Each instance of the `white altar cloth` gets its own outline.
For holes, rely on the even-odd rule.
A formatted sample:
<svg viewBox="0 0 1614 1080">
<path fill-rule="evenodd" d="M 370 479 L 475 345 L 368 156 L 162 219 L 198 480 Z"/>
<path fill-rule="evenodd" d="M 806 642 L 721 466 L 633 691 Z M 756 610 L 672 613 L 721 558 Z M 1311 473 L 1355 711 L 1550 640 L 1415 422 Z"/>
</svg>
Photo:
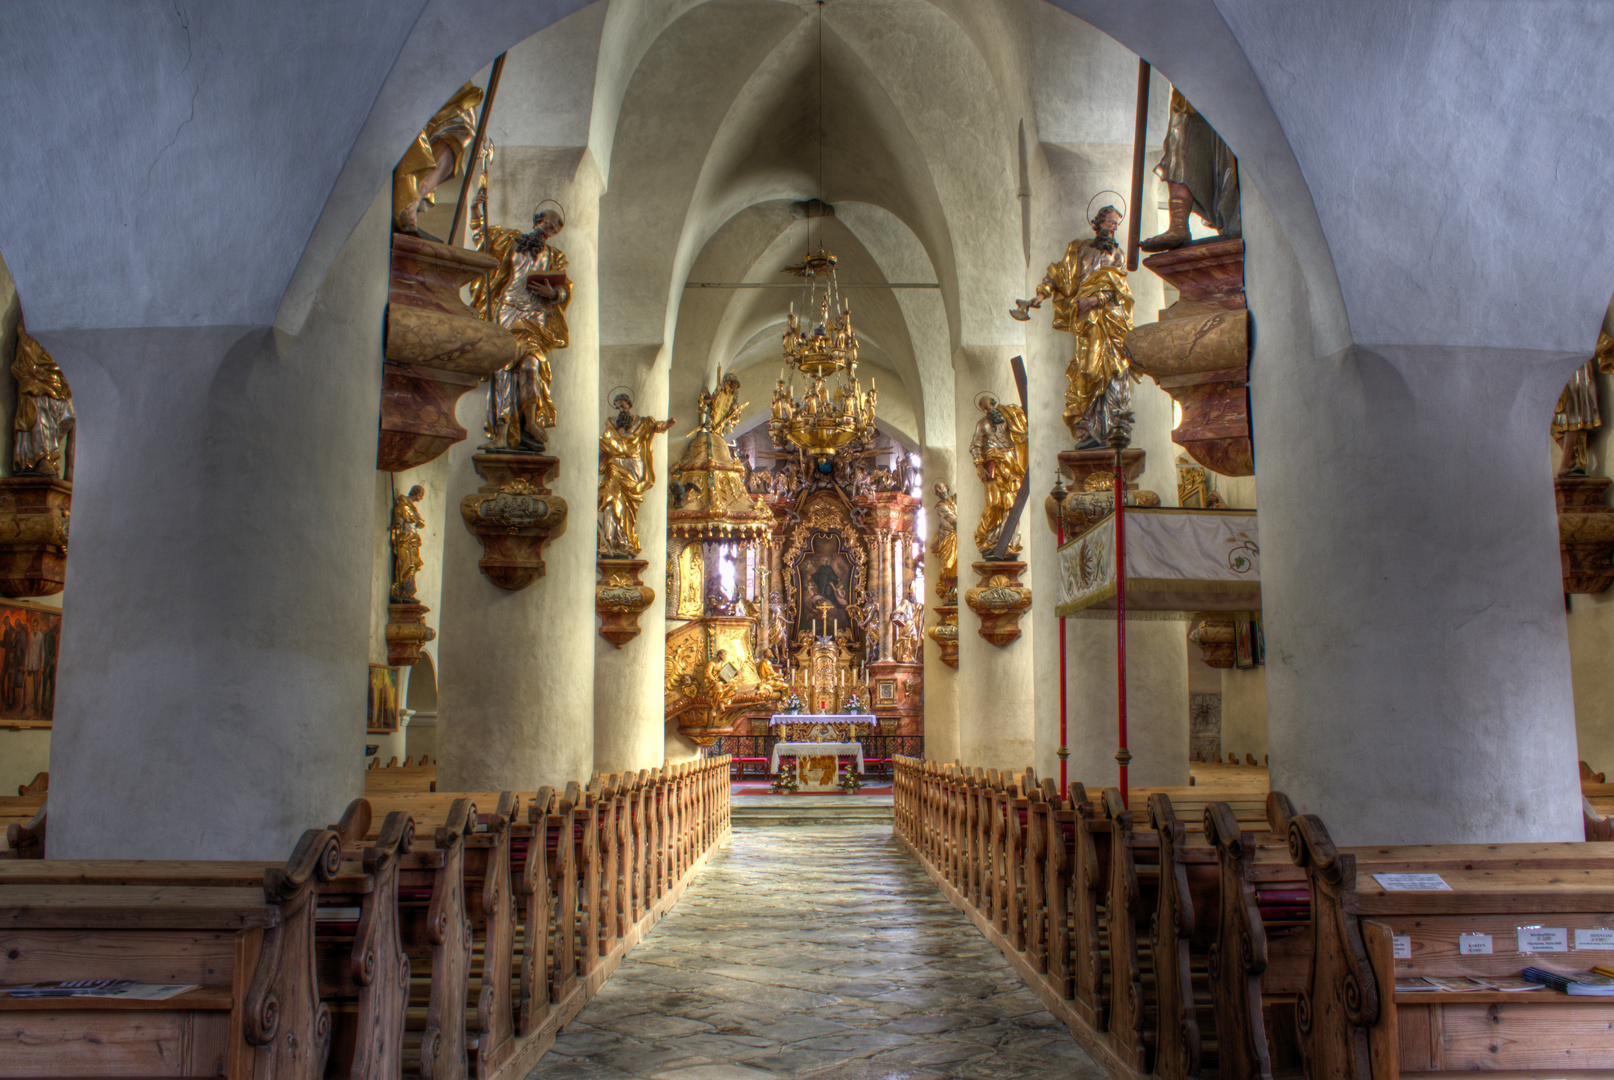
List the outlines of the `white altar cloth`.
<svg viewBox="0 0 1614 1080">
<path fill-rule="evenodd" d="M 778 773 L 781 756 L 799 759 L 805 758 L 835 756 L 855 756 L 858 773 L 863 773 L 865 769 L 863 750 L 859 742 L 842 743 L 826 742 L 817 743 L 801 742 L 779 742 L 774 747 L 770 761 L 770 773 Z"/>
<path fill-rule="evenodd" d="M 1125 513 L 1127 604 L 1129 611 L 1194 612 L 1204 610 L 1260 610 L 1260 560 L 1257 518 L 1253 511 L 1209 510 L 1175 508 L 1129 508 Z M 1083 612 L 1116 609 L 1115 521 L 1113 512 L 1058 549 L 1059 570 L 1055 615 L 1072 616 Z"/>
<path fill-rule="evenodd" d="M 830 714 L 801 713 L 797 714 L 775 714 L 770 718 L 769 726 L 774 727 L 788 724 L 845 723 L 855 723 L 866 724 L 872 727 L 878 727 L 878 717 L 871 714 Z"/>
</svg>

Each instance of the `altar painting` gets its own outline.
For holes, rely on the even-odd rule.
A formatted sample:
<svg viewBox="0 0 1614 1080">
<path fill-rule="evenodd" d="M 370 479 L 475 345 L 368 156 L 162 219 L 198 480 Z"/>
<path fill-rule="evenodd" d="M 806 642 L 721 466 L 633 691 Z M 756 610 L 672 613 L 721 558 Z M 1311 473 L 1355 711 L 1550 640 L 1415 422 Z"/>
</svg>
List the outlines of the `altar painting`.
<svg viewBox="0 0 1614 1080">
<path fill-rule="evenodd" d="M 802 599 L 797 606 L 796 633 L 813 630 L 816 620 L 819 634 L 828 634 L 836 628 L 849 629 L 853 624 L 847 606 L 853 602 L 853 565 L 842 549 L 841 539 L 834 533 L 814 531 L 811 538 L 811 549 L 798 563 L 796 569 L 796 595 Z"/>
</svg>

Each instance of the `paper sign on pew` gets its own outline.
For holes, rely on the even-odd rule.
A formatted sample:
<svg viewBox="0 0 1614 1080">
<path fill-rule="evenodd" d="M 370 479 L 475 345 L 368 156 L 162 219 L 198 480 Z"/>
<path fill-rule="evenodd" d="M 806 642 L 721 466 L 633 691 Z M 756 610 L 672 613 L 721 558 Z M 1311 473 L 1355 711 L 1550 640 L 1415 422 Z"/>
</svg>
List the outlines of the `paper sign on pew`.
<svg viewBox="0 0 1614 1080">
<path fill-rule="evenodd" d="M 1377 873 L 1372 875 L 1382 889 L 1386 891 L 1451 891 L 1451 886 L 1438 874 L 1417 874 Z"/>
</svg>

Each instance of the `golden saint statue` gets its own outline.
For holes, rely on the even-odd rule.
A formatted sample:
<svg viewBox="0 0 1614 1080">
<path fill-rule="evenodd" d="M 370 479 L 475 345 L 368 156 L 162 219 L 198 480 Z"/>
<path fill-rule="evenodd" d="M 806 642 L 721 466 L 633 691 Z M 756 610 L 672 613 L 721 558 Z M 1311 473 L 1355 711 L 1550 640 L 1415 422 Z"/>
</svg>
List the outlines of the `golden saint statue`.
<svg viewBox="0 0 1614 1080">
<path fill-rule="evenodd" d="M 492 277 L 492 309 L 489 318 L 515 333 L 520 357 L 509 368 L 493 373 L 486 430 L 491 450 L 542 453 L 549 428 L 555 426 L 556 414 L 551 394 L 552 372 L 549 354 L 570 344 L 565 312 L 572 295 L 566 256 L 549 242 L 564 228 L 564 218 L 557 203 L 553 209 L 539 209 L 533 216 L 534 229 L 528 233 L 486 225 L 486 186 L 481 186 L 471 209 L 472 241 L 500 261 Z M 473 306 L 484 311 L 488 300 L 481 282 L 473 286 Z"/>
<path fill-rule="evenodd" d="M 418 235 L 417 214 L 422 203 L 429 206 L 434 203 L 434 190 L 443 182 L 462 173 L 476 124 L 476 109 L 483 99 L 484 91 L 468 82 L 435 114 L 400 161 L 393 174 L 393 223 L 395 231 Z"/>
<path fill-rule="evenodd" d="M 1588 464 L 1587 443 L 1590 433 L 1600 427 L 1602 422 L 1596 382 L 1596 374 L 1614 372 L 1614 339 L 1605 332 L 1600 332 L 1594 355 L 1578 368 L 1565 387 L 1556 406 L 1551 428 L 1552 436 L 1559 444 L 1562 452 L 1557 475 L 1584 475 Z"/>
<path fill-rule="evenodd" d="M 782 699 L 789 687 L 786 681 L 779 677 L 765 654 L 757 662 L 758 680 L 759 678 L 758 695 L 764 699 L 777 701 Z"/>
<path fill-rule="evenodd" d="M 425 525 L 417 506 L 424 494 L 424 488 L 417 484 L 406 493 L 395 496 L 391 520 L 390 537 L 394 563 L 390 599 L 394 604 L 414 601 L 416 597 L 415 575 L 422 569 L 420 530 Z"/>
<path fill-rule="evenodd" d="M 727 650 L 719 648 L 703 668 L 704 686 L 714 721 L 727 710 L 737 693 L 738 688 L 726 679 L 723 673 L 725 668 L 730 666 L 727 656 Z"/>
<path fill-rule="evenodd" d="M 993 394 L 982 394 L 976 399 L 983 416 L 977 423 L 970 445 L 971 457 L 985 490 L 985 501 L 979 523 L 975 531 L 976 546 L 983 559 L 992 559 L 1010 511 L 1027 472 L 1028 460 L 1027 419 L 1023 408 L 1013 405 L 1001 405 Z M 1016 538 L 1007 549 L 1007 554 L 1017 555 L 1021 548 Z"/>
<path fill-rule="evenodd" d="M 598 553 L 603 558 L 635 558 L 642 549 L 636 529 L 637 516 L 645 495 L 655 483 L 652 440 L 656 434 L 668 432 L 675 420 L 658 421 L 649 416 L 635 416 L 631 411 L 633 404 L 631 396 L 624 391 L 615 395 L 611 404 L 618 410 L 616 417 L 608 419 L 600 440 L 598 507 L 599 512 Z"/>
<path fill-rule="evenodd" d="M 1051 264 L 1032 301 L 1017 301 L 1012 316 L 1024 320 L 1050 296 L 1053 300 L 1053 329 L 1071 332 L 1076 338 L 1076 346 L 1067 368 L 1066 406 L 1063 416 L 1079 450 L 1105 445 L 1117 415 L 1130 409 L 1132 378 L 1123 341 L 1132 328 L 1133 298 L 1126 280 L 1124 252 L 1114 238 L 1122 216 L 1112 205 L 1102 207 L 1090 223 L 1095 233 L 1091 239 L 1070 242 L 1062 261 Z"/>
<path fill-rule="evenodd" d="M 936 588 L 937 594 L 944 604 L 950 604 L 956 601 L 956 584 L 958 576 L 958 557 L 956 527 L 957 523 L 956 495 L 945 482 L 937 482 L 933 489 L 936 496 L 935 512 L 938 522 L 937 535 L 932 547 L 932 555 L 938 568 Z"/>
<path fill-rule="evenodd" d="M 17 330 L 16 349 L 11 372 L 17 384 L 17 400 L 14 421 L 14 473 L 21 475 L 49 476 L 71 481 L 72 471 L 71 438 L 76 422 L 71 393 L 63 374 L 51 356 L 19 323 Z"/>
</svg>

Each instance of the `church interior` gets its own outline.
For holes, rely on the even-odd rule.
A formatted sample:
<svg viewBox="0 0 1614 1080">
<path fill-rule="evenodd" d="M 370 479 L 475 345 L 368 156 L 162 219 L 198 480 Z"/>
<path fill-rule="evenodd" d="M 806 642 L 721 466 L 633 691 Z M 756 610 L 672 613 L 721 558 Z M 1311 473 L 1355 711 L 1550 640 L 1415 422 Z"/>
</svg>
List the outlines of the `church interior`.
<svg viewBox="0 0 1614 1080">
<path fill-rule="evenodd" d="M 0 1077 L 251 1077 L 257 1080 L 870 1080 L 1614 1077 L 1614 744 L 1614 471 L 1603 404 L 1614 391 L 1614 253 L 1588 221 L 1614 158 L 1614 10 L 1596 0 L 459 0 L 20 5 L 0 39 L 0 90 L 17 129 L 0 190 L 0 414 L 13 418 L 0 503 Z"/>
</svg>

